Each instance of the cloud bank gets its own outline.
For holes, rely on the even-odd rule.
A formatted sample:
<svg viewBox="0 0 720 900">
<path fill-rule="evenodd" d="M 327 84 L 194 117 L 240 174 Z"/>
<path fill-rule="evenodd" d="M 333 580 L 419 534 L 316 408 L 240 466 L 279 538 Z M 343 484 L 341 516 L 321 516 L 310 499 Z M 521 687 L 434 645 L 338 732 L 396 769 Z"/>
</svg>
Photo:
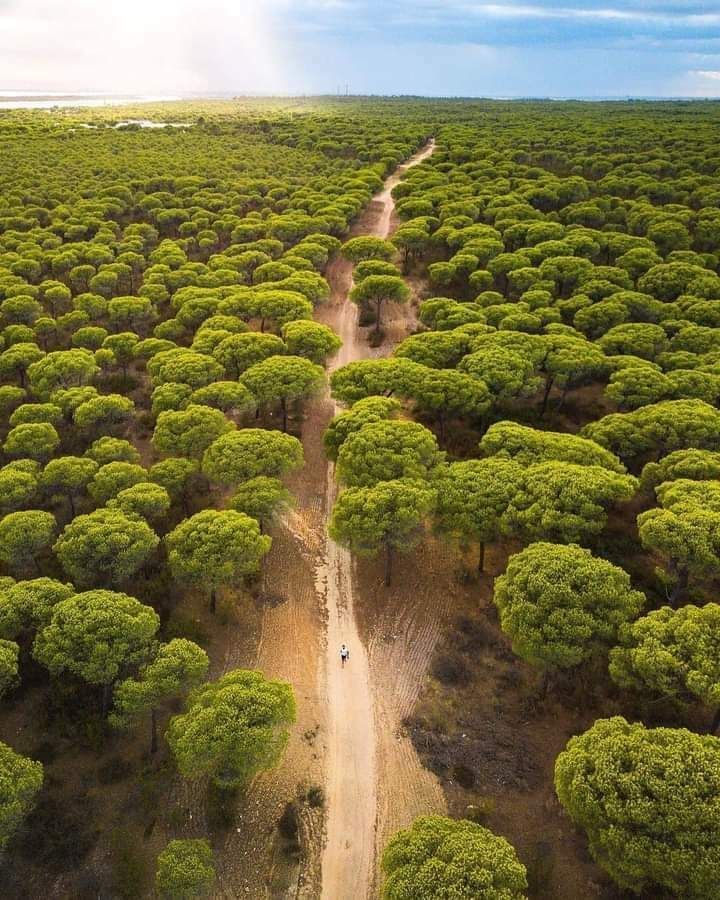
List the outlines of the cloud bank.
<svg viewBox="0 0 720 900">
<path fill-rule="evenodd" d="M 406 93 L 438 95 L 565 96 L 720 96 L 720 9 L 684 0 L 577 0 L 573 2 L 475 2 L 471 0 L 201 0 L 124 0 L 123 4 L 81 0 L 0 0 L 0 90 L 81 91 L 182 94 L 193 92 L 282 93 L 333 93 L 347 84 L 353 93 Z"/>
</svg>

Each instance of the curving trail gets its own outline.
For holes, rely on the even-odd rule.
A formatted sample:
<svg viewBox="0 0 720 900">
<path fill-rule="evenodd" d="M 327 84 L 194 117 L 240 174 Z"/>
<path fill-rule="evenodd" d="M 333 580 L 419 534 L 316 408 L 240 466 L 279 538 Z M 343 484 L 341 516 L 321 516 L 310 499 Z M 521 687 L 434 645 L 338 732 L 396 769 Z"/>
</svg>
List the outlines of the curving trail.
<svg viewBox="0 0 720 900">
<path fill-rule="evenodd" d="M 378 826 L 387 819 L 388 806 L 405 801 L 384 783 L 384 775 L 394 772 L 399 778 L 398 788 L 408 781 L 430 779 L 410 747 L 399 747 L 401 765 L 387 742 L 398 743 L 394 731 L 414 700 L 416 678 L 399 678 L 396 686 L 403 695 L 399 704 L 392 695 L 392 686 L 378 677 L 387 675 L 374 663 L 372 647 L 364 643 L 355 613 L 355 595 L 352 555 L 329 539 L 326 530 L 324 548 L 315 571 L 318 593 L 324 597 L 327 616 L 325 665 L 321 675 L 321 695 L 326 705 L 327 724 L 326 761 L 326 840 L 322 860 L 322 900 L 361 900 L 369 895 L 375 880 Z M 357 326 L 358 308 L 347 297 L 351 284 L 351 266 L 338 259 L 327 272 L 333 295 L 322 316 L 342 338 L 343 345 L 330 367 L 331 371 L 354 360 L 386 354 L 392 345 L 373 350 Z M 431 142 L 389 177 L 353 233 L 387 237 L 392 231 L 394 203 L 390 193 L 406 169 L 421 162 L 433 152 L 435 143 Z M 332 467 L 328 463 L 324 514 L 328 521 L 337 492 Z M 338 649 L 344 641 L 351 650 L 351 661 L 342 668 Z M 442 796 L 439 787 L 428 805 L 436 806 Z M 406 331 L 406 322 L 401 320 L 399 336 Z M 333 415 L 338 410 L 330 400 Z"/>
</svg>

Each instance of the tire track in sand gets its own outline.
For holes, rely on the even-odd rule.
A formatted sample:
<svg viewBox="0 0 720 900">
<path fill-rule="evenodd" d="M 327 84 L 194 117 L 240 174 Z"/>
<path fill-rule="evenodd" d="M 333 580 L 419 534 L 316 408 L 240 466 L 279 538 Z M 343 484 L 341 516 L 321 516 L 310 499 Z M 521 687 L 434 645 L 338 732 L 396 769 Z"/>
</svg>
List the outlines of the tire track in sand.
<svg viewBox="0 0 720 900">
<path fill-rule="evenodd" d="M 327 623 L 325 666 L 322 675 L 327 718 L 326 769 L 326 840 L 322 861 L 322 900 L 365 900 L 375 882 L 379 809 L 381 822 L 387 820 L 387 805 L 395 800 L 385 788 L 383 775 L 391 771 L 388 754 L 397 768 L 398 755 L 388 748 L 387 740 L 399 741 L 393 733 L 400 721 L 395 713 L 406 710 L 414 692 L 407 679 L 402 680 L 401 693 L 405 695 L 399 704 L 391 698 L 379 702 L 390 686 L 377 681 L 370 654 L 361 637 L 354 610 L 353 561 L 349 552 L 335 544 L 326 533 L 324 550 L 316 570 L 317 591 L 326 599 Z M 324 317 L 340 336 L 344 344 L 330 366 L 330 371 L 352 361 L 387 354 L 387 348 L 372 349 L 357 328 L 358 308 L 347 297 L 351 284 L 351 268 L 340 260 L 328 274 L 334 295 Z M 371 226 L 353 232 L 387 237 L 391 232 L 394 203 L 390 193 L 408 167 L 420 163 L 432 153 L 435 145 L 432 141 L 388 178 L 371 203 Z M 402 782 L 422 780 L 430 776 L 421 765 L 407 737 L 400 751 Z M 337 491 L 331 467 L 328 463 L 325 517 L 328 522 Z M 340 666 L 339 647 L 344 641 L 351 649 L 351 659 L 345 667 Z M 433 790 L 432 806 L 442 802 Z"/>
</svg>

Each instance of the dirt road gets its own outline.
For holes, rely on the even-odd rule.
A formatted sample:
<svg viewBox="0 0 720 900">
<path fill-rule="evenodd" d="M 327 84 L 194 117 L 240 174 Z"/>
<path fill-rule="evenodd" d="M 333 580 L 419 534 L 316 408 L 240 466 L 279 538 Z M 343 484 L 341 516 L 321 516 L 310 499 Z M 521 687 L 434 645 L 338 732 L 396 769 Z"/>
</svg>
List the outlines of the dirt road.
<svg viewBox="0 0 720 900">
<path fill-rule="evenodd" d="M 317 589 L 324 596 L 327 614 L 326 657 L 321 677 L 327 716 L 326 769 L 326 840 L 322 861 L 322 899 L 327 900 L 363 900 L 373 888 L 377 851 L 378 811 L 394 801 L 381 781 L 381 763 L 387 762 L 384 744 L 389 735 L 378 733 L 393 728 L 383 693 L 374 682 L 371 657 L 359 630 L 356 614 L 352 556 L 326 536 L 324 552 L 317 567 Z M 346 262 L 337 261 L 328 273 L 333 295 L 323 317 L 341 336 L 344 344 L 330 366 L 331 371 L 353 360 L 387 354 L 392 348 L 392 339 L 374 351 L 357 325 L 358 309 L 346 296 L 351 285 L 351 270 Z M 373 200 L 368 214 L 353 233 L 387 237 L 392 231 L 394 203 L 390 193 L 406 169 L 421 162 L 433 152 L 434 144 L 430 143 L 391 176 Z M 428 776 L 413 753 L 404 753 L 405 777 L 422 779 Z M 327 466 L 326 521 L 330 515 L 337 492 L 331 465 Z M 340 664 L 339 649 L 343 642 L 350 648 L 351 658 L 345 666 Z M 399 327 L 387 329 L 399 337 L 404 330 L 402 318 Z"/>
</svg>

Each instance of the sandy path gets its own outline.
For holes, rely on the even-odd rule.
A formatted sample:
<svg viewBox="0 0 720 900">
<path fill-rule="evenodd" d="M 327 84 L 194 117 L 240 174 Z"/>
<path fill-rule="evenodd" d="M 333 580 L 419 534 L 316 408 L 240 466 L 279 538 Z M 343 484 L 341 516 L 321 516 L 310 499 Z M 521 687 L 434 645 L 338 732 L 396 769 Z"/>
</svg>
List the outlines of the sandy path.
<svg viewBox="0 0 720 900">
<path fill-rule="evenodd" d="M 316 571 L 318 592 L 324 594 L 327 613 L 327 637 L 325 667 L 322 677 L 327 719 L 326 746 L 326 841 L 322 861 L 322 899 L 329 900 L 361 900 L 368 895 L 375 880 L 378 812 L 394 802 L 403 803 L 403 797 L 389 797 L 381 776 L 390 769 L 384 732 L 396 730 L 397 714 L 406 713 L 412 689 L 402 688 L 406 695 L 397 710 L 394 702 L 378 702 L 386 693 L 374 679 L 371 654 L 361 636 L 355 613 L 352 555 L 326 536 L 324 550 Z M 378 355 L 387 355 L 390 345 L 374 351 L 357 327 L 358 308 L 346 298 L 351 284 L 351 269 L 340 260 L 327 274 L 334 293 L 324 318 L 332 325 L 343 340 L 343 346 L 329 367 L 331 371 L 351 361 Z M 394 204 L 390 193 L 407 168 L 430 156 L 435 146 L 431 143 L 393 174 L 370 204 L 370 222 L 353 233 L 386 237 L 391 233 Z M 418 760 L 403 747 L 404 764 L 399 767 L 402 779 L 426 776 Z M 331 465 L 327 466 L 326 521 L 330 515 L 337 492 Z M 344 642 L 351 649 L 351 659 L 344 668 L 339 661 L 339 646 Z"/>
</svg>

